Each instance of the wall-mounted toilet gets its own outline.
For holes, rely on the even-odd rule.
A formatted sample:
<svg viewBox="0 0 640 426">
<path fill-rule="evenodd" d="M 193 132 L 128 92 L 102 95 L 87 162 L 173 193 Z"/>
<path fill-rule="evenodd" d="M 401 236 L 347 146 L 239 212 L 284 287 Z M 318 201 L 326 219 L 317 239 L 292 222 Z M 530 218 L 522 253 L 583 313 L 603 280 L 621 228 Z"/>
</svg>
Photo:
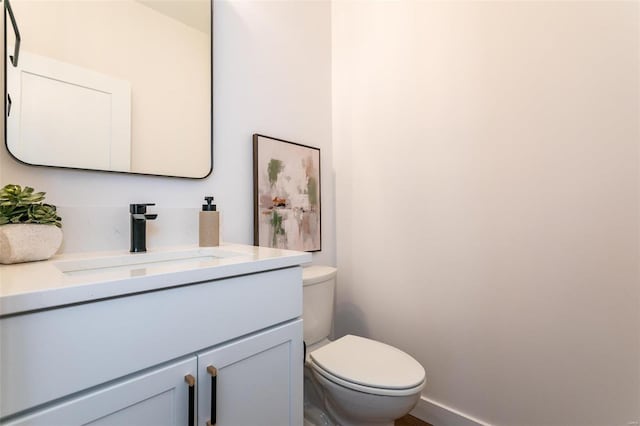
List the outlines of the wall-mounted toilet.
<svg viewBox="0 0 640 426">
<path fill-rule="evenodd" d="M 328 266 L 311 266 L 303 269 L 303 300 L 304 338 L 306 345 L 305 374 L 305 426 L 330 426 L 393 425 L 394 420 L 407 414 L 416 404 L 425 385 L 425 372 L 423 367 L 411 356 L 394 347 L 369 339 L 352 335 L 348 335 L 334 341 L 328 340 L 332 323 L 336 269 Z"/>
</svg>

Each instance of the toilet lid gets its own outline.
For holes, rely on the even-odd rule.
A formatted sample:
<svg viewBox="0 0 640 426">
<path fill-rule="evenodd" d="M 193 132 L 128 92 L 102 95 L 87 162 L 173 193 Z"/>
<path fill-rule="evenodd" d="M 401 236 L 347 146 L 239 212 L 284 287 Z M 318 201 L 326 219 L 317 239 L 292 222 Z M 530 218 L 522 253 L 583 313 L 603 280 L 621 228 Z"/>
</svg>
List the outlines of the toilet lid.
<svg viewBox="0 0 640 426">
<path fill-rule="evenodd" d="M 336 276 L 337 269 L 329 266 L 325 266 L 311 265 L 313 266 L 304 267 L 302 272 L 303 278 L 303 285 L 305 286 L 324 282 Z"/>
<path fill-rule="evenodd" d="M 315 364 L 332 375 L 346 381 L 373 388 L 388 389 L 404 389 L 416 387 L 425 381 L 425 369 L 411 356 L 396 348 L 377 341 L 357 336 L 347 335 L 310 353 L 310 357 Z"/>
</svg>

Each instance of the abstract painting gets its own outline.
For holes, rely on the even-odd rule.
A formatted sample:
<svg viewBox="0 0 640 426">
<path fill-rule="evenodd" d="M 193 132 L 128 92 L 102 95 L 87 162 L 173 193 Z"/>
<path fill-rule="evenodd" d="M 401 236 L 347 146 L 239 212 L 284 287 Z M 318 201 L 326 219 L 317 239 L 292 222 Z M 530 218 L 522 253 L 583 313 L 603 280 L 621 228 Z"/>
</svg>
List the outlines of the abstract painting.
<svg viewBox="0 0 640 426">
<path fill-rule="evenodd" d="M 257 134 L 253 134 L 254 188 L 254 245 L 304 251 L 321 251 L 320 163 L 320 149 Z"/>
</svg>

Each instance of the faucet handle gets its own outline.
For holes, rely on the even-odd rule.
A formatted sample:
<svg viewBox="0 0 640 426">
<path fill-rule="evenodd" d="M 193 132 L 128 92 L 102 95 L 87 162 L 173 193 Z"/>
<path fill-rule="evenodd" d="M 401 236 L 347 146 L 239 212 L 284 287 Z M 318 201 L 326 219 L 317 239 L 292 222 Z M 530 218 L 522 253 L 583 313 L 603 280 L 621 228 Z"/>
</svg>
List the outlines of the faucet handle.
<svg viewBox="0 0 640 426">
<path fill-rule="evenodd" d="M 155 203 L 142 203 L 140 204 L 130 204 L 130 213 L 133 214 L 145 214 L 147 210 L 147 206 L 155 206 Z"/>
</svg>

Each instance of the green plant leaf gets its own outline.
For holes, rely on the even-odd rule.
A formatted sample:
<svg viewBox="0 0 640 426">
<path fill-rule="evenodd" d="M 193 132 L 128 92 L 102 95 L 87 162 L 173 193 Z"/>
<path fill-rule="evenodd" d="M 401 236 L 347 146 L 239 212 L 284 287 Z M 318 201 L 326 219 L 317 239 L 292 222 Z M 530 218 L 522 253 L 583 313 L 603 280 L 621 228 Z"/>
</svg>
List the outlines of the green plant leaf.
<svg viewBox="0 0 640 426">
<path fill-rule="evenodd" d="M 46 192 L 34 192 L 34 188 L 26 186 L 23 188 L 19 185 L 13 184 L 9 184 L 0 189 L 0 225 L 11 223 L 22 223 L 49 224 L 61 227 L 61 219 L 57 214 L 55 205 L 47 204 L 42 202 L 45 197 Z"/>
</svg>

